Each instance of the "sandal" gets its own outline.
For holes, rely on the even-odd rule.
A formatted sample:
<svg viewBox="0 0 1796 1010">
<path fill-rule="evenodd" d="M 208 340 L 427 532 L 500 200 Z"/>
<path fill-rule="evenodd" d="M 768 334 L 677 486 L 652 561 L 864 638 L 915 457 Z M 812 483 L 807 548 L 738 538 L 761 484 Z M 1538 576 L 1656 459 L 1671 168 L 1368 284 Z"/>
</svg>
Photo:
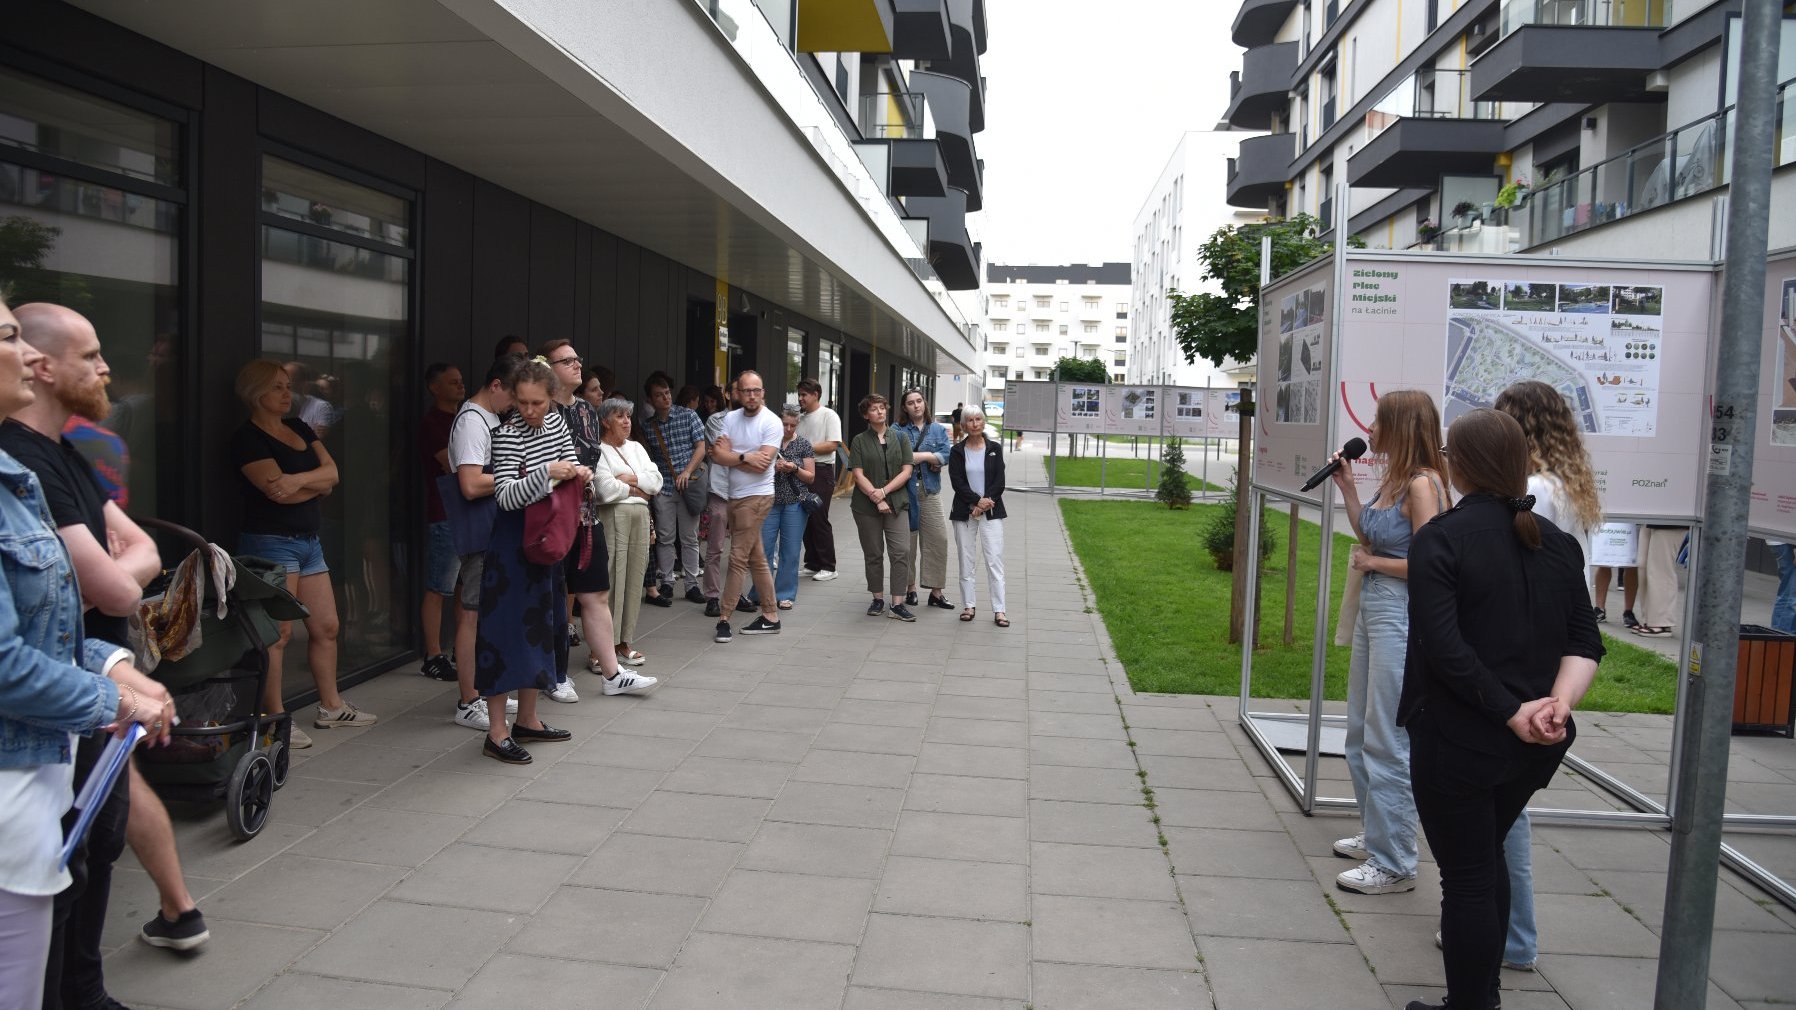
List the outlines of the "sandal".
<svg viewBox="0 0 1796 1010">
<path fill-rule="evenodd" d="M 795 602 L 792 600 L 779 600 L 776 607 L 780 610 L 790 610 L 794 608 Z"/>
<path fill-rule="evenodd" d="M 1661 637 L 1668 636 L 1673 632 L 1669 626 L 1655 626 L 1640 624 L 1629 629 L 1635 634 L 1645 637 Z"/>
<path fill-rule="evenodd" d="M 1002 628 L 1010 627 L 1011 622 L 1002 614 L 998 614 L 993 616 L 995 625 Z"/>
<path fill-rule="evenodd" d="M 638 651 L 632 649 L 630 650 L 616 653 L 617 661 L 626 665 L 638 667 L 643 665 L 646 661 L 646 656 Z"/>
<path fill-rule="evenodd" d="M 958 618 L 963 622 L 970 622 L 976 618 L 976 607 L 966 607 Z"/>
</svg>

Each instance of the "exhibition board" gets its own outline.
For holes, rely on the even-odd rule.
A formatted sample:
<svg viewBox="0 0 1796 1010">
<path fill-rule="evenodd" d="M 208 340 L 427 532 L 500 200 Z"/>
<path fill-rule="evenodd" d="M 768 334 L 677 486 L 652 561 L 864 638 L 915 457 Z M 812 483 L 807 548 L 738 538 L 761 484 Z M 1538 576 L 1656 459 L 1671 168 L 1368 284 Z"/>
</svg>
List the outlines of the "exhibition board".
<svg viewBox="0 0 1796 1010">
<path fill-rule="evenodd" d="M 1009 381 L 1005 387 L 1004 430 L 1067 434 L 1130 435 L 1151 438 L 1231 438 L 1239 436 L 1240 389 L 1226 388 L 1126 384 L 1103 385 L 1079 382 Z"/>
<path fill-rule="evenodd" d="M 1268 286 L 1262 298 L 1260 388 L 1279 390 L 1260 429 L 1269 446 L 1256 452 L 1256 484 L 1290 493 L 1347 438 L 1368 436 L 1380 392 L 1420 388 L 1435 398 L 1445 426 L 1465 411 L 1492 404 L 1500 390 L 1521 379 L 1543 380 L 1563 393 L 1582 427 L 1607 514 L 1635 518 L 1690 520 L 1699 515 L 1706 447 L 1711 323 L 1717 276 L 1710 263 L 1604 263 L 1535 256 L 1470 256 L 1355 250 L 1344 255 L 1337 361 L 1327 358 L 1329 320 L 1286 308 L 1309 301 L 1332 280 L 1321 262 Z M 1307 383 L 1327 381 L 1333 418 L 1319 418 L 1311 408 Z M 1364 499 L 1383 476 L 1376 453 L 1355 469 Z M 1324 351 L 1319 369 L 1313 357 L 1317 347 Z"/>
<path fill-rule="evenodd" d="M 1772 254 L 1768 263 L 1759 394 L 1756 412 L 1753 479 L 1748 524 L 1755 533 L 1796 542 L 1796 249 Z M 1717 425 L 1726 419 L 1715 418 Z"/>
<path fill-rule="evenodd" d="M 1253 483 L 1265 489 L 1316 505 L 1321 499 L 1321 488 L 1303 493 L 1300 486 L 1331 455 L 1331 413 L 1337 303 L 1333 300 L 1335 258 L 1327 257 L 1315 260 L 1263 288 L 1260 306 Z"/>
</svg>

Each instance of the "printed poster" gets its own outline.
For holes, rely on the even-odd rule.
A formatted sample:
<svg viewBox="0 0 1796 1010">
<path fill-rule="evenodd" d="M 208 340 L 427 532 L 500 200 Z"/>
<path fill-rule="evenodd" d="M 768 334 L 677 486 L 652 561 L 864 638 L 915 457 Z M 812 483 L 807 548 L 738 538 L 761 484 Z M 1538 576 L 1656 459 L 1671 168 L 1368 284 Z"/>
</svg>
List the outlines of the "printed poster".
<svg viewBox="0 0 1796 1010">
<path fill-rule="evenodd" d="M 1323 342 L 1326 338 L 1327 290 L 1319 284 L 1284 295 L 1279 302 L 1279 326 L 1276 383 L 1273 419 L 1280 423 L 1315 424 L 1320 420 L 1325 395 L 1323 387 Z"/>
<path fill-rule="evenodd" d="M 1596 567 L 1637 567 L 1637 543 L 1638 527 L 1632 523 L 1607 522 L 1600 525 L 1591 535 L 1589 565 Z"/>
<path fill-rule="evenodd" d="M 1657 431 L 1665 290 L 1660 286 L 1578 282 L 1534 282 L 1494 279 L 1453 279 L 1449 281 L 1444 406 L 1445 424 L 1471 409 L 1492 406 L 1501 390 L 1520 379 L 1538 379 L 1560 390 L 1587 433 L 1651 438 Z"/>
<path fill-rule="evenodd" d="M 1108 388 L 1106 399 L 1105 429 L 1106 433 L 1157 436 L 1161 430 L 1160 406 L 1163 387 L 1153 386 L 1118 386 Z"/>
<path fill-rule="evenodd" d="M 1796 278 L 1785 278 L 1781 284 L 1771 411 L 1770 444 L 1774 446 L 1796 446 Z"/>
</svg>

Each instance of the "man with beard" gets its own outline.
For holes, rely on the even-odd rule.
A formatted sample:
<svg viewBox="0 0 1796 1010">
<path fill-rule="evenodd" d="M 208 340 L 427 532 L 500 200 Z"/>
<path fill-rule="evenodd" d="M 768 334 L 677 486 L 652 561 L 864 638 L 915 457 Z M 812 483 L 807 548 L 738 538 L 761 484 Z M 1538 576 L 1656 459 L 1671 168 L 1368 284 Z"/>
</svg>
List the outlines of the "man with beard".
<svg viewBox="0 0 1796 1010">
<path fill-rule="evenodd" d="M 33 369 L 38 398 L 0 425 L 0 446 L 37 474 L 53 521 L 73 563 L 86 610 L 83 621 L 84 633 L 113 642 L 127 641 L 126 618 L 137 609 L 144 588 L 162 567 L 154 541 L 109 498 L 87 460 L 60 434 L 72 417 L 103 421 L 110 409 L 105 389 L 108 371 L 94 327 L 80 314 L 60 306 L 34 302 L 15 310 L 25 341 L 44 355 Z M 128 840 L 157 884 L 162 908 L 140 933 L 152 945 L 189 951 L 210 936 L 182 877 L 168 813 L 134 767 L 111 793 L 70 867 L 75 882 L 55 899 L 55 928 L 47 974 L 45 1006 L 84 1010 L 119 1006 L 106 993 L 100 959 L 100 946 L 113 865 Z M 77 755 L 77 778 L 84 778 L 104 745 L 99 735 L 84 740 Z"/>
</svg>

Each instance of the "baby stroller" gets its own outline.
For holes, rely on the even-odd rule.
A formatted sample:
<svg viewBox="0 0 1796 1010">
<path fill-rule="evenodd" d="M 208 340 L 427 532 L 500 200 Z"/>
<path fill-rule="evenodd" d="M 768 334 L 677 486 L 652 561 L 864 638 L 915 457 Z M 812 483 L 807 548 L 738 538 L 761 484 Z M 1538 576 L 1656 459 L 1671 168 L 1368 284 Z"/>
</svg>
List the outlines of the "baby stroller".
<svg viewBox="0 0 1796 1010">
<path fill-rule="evenodd" d="M 278 564 L 248 556 L 230 558 L 236 579 L 225 595 L 226 616 L 216 617 L 217 589 L 208 571 L 213 549 L 200 534 L 171 522 L 141 518 L 140 524 L 168 548 L 165 558 L 198 553 L 195 561 L 200 585 L 198 644 L 177 659 L 165 655 L 149 674 L 169 689 L 182 724 L 173 729 L 171 746 L 141 750 L 138 763 L 145 779 L 169 799 L 208 802 L 223 798 L 228 826 L 239 841 L 255 838 L 267 822 L 274 792 L 284 785 L 289 771 L 291 718 L 288 714 L 264 715 L 262 701 L 268 673 L 267 645 L 278 638 L 277 622 L 304 619 L 308 610 L 285 589 L 285 573 Z M 166 570 L 145 592 L 145 604 L 161 601 L 177 574 Z"/>
</svg>

